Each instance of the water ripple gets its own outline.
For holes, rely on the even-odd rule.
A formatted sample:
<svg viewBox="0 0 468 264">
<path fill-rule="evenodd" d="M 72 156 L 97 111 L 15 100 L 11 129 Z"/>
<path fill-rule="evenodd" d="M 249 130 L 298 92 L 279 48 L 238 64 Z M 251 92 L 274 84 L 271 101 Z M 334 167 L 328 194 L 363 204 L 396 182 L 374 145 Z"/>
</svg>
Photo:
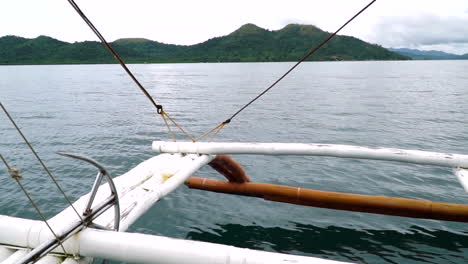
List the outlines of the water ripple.
<svg viewBox="0 0 468 264">
<path fill-rule="evenodd" d="M 308 62 L 233 120 L 217 137 L 218 141 L 307 142 L 392 147 L 467 154 L 468 131 L 465 120 L 468 109 L 466 87 L 466 61 L 411 61 L 407 62 Z M 345 212 L 272 203 L 258 199 L 202 192 L 182 187 L 153 208 L 132 227 L 133 231 L 228 244 L 244 247 L 364 263 L 466 263 L 468 254 L 467 230 L 465 224 Z M 120 175 L 154 154 L 151 149 L 151 140 L 170 140 L 164 123 L 147 100 L 134 86 L 117 65 L 64 65 L 58 66 L 0 66 L 0 97 L 69 195 L 74 199 L 89 191 L 95 176 L 94 168 L 53 154 L 59 151 L 85 154 L 103 163 L 113 175 Z M 468 197 L 449 169 L 376 161 L 312 157 L 269 157 L 248 155 L 235 157 L 255 181 L 304 187 L 332 191 L 426 199 L 448 202 L 466 203 Z M 141 80 L 171 115 L 193 135 L 200 135 L 224 120 L 266 87 L 289 67 L 290 63 L 220 64 L 157 64 L 130 65 Z M 0 115 L 0 151 L 12 165 L 23 168 L 26 185 L 47 215 L 52 217 L 66 205 L 5 117 Z M 37 219 L 36 214 L 11 180 L 0 176 L 0 213 Z M 204 177 L 221 178 L 207 167 L 195 174 Z M 182 140 L 186 137 L 177 131 L 177 137 Z"/>
</svg>

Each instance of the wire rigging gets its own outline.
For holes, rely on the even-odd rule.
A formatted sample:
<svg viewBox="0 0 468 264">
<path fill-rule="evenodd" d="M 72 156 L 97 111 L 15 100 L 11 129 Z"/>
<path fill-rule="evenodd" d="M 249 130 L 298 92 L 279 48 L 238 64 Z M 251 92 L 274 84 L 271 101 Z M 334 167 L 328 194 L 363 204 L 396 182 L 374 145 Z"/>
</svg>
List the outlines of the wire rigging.
<svg viewBox="0 0 468 264">
<path fill-rule="evenodd" d="M 211 137 L 211 140 L 218 134 L 223 127 L 231 122 L 236 116 L 269 91 L 294 70 L 298 66 L 334 37 L 346 26 L 363 12 L 377 0 L 373 0 L 352 17 L 338 29 L 319 44 L 311 50 L 303 57 L 288 70 L 273 83 L 263 91 L 242 107 L 230 117 L 195 140 L 203 138 L 211 133 L 217 129 L 216 133 Z"/>
<path fill-rule="evenodd" d="M 46 225 L 51 232 L 54 237 L 56 238 L 60 245 L 64 253 L 67 254 L 67 253 L 60 239 L 49 224 L 45 217 L 42 213 L 39 208 L 33 200 L 32 198 L 26 190 L 20 180 L 22 177 L 20 174 L 19 170 L 15 168 L 11 168 L 4 157 L 0 154 L 0 158 L 6 167 L 9 173 L 11 178 L 12 178 L 16 181 L 20 188 L 32 205 L 35 210 L 39 215 L 42 220 Z"/>
<path fill-rule="evenodd" d="M 175 136 L 170 127 L 166 119 L 169 119 L 180 131 L 194 142 L 204 138 L 214 132 L 216 132 L 212 135 L 211 140 L 218 134 L 225 125 L 230 123 L 235 117 L 269 91 L 294 70 L 298 66 L 312 55 L 319 49 L 333 38 L 345 27 L 375 2 L 377 0 L 373 0 L 364 7 L 333 33 L 311 50 L 274 82 L 268 87 L 242 107 L 227 119 L 199 137 L 197 138 L 191 136 L 164 111 L 162 105 L 157 104 L 155 101 L 127 67 L 123 61 L 108 43 L 92 23 L 85 15 L 74 1 L 75 0 L 67 0 L 100 40 L 102 43 L 119 63 L 140 89 L 157 109 L 157 113 L 161 115 L 167 127 L 172 138 L 176 140 Z"/>
<path fill-rule="evenodd" d="M 231 122 L 230 121 L 246 108 L 274 87 L 300 64 L 303 62 L 334 37 L 347 25 L 358 16 L 374 3 L 377 0 L 373 0 L 363 8 L 345 23 L 337 30 L 331 34 L 324 40 L 310 51 L 296 63 L 287 71 L 271 85 L 258 95 L 242 107 L 229 118 L 222 123 L 226 124 Z"/>
<path fill-rule="evenodd" d="M 0 106 L 8 118 L 22 138 L 33 154 L 38 161 L 46 172 L 49 177 L 54 183 L 65 199 L 78 216 L 80 220 L 83 220 L 81 216 L 73 205 L 71 201 L 60 186 L 59 184 L 48 168 L 39 156 L 38 154 L 27 139 L 23 133 L 2 103 L 0 101 Z"/>
<path fill-rule="evenodd" d="M 144 94 L 150 101 L 156 109 L 157 113 L 162 116 L 171 137 L 175 140 L 175 136 L 167 122 L 166 117 L 185 135 L 193 141 L 194 141 L 194 137 L 190 135 L 178 124 L 170 117 L 168 113 L 164 111 L 162 105 L 156 103 L 156 102 L 146 89 L 143 86 L 134 75 L 115 51 L 109 44 L 98 30 L 82 11 L 76 3 L 72 0 L 67 0 L 70 4 L 85 22 L 95 34 L 112 55 L 118 62 Z"/>
</svg>

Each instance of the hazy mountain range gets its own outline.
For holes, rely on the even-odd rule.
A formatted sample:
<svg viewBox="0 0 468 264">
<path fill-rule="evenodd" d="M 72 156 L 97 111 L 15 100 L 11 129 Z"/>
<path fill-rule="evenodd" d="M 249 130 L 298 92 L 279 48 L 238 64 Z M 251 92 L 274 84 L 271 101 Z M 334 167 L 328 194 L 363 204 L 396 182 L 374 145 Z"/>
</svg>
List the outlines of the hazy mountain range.
<svg viewBox="0 0 468 264">
<path fill-rule="evenodd" d="M 463 55 L 459 55 L 445 52 L 432 50 L 428 51 L 425 51 L 416 49 L 398 48 L 400 49 L 389 48 L 389 50 L 402 55 L 407 56 L 415 60 L 459 60 L 468 59 L 468 53 Z"/>
</svg>

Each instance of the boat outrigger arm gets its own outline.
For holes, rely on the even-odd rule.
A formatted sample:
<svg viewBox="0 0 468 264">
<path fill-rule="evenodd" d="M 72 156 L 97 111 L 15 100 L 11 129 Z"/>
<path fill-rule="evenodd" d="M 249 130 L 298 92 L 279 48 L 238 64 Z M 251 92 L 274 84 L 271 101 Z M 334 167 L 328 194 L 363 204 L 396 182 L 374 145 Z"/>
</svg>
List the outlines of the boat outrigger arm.
<svg viewBox="0 0 468 264">
<path fill-rule="evenodd" d="M 252 183 L 240 167 L 230 158 L 222 157 L 221 154 L 309 155 L 361 159 L 372 159 L 451 167 L 464 188 L 468 190 L 468 156 L 464 155 L 384 148 L 372 148 L 342 145 L 316 144 L 256 143 L 219 143 L 165 142 L 155 141 L 153 145 L 153 150 L 162 154 L 143 162 L 133 169 L 121 176 L 111 179 L 103 167 L 96 163 L 100 171 L 91 192 L 81 197 L 73 205 L 78 212 L 84 212 L 82 216 L 78 216 L 73 208 L 69 207 L 47 222 L 58 235 L 58 240 L 47 227 L 44 222 L 0 215 L 0 263 L 91 263 L 94 258 L 100 258 L 135 263 L 163 263 L 167 264 L 188 263 L 206 264 L 311 263 L 329 264 L 342 262 L 317 258 L 266 252 L 210 243 L 176 239 L 159 236 L 125 232 L 135 221 L 158 201 L 184 183 L 189 187 L 219 192 L 259 197 L 269 200 L 336 209 L 456 221 L 468 221 L 468 206 L 380 196 L 376 199 L 354 194 L 332 193 L 293 187 L 267 184 Z M 229 181 L 221 181 L 189 177 L 206 163 L 226 176 Z M 108 181 L 98 188 L 103 177 Z"/>
<path fill-rule="evenodd" d="M 468 205 L 428 201 L 424 200 L 334 192 L 315 190 L 298 187 L 260 183 L 253 183 L 249 181 L 231 181 L 237 176 L 228 176 L 229 181 L 223 181 L 212 179 L 191 177 L 186 183 L 187 187 L 203 190 L 262 198 L 266 200 L 287 203 L 332 209 L 408 217 L 463 222 L 468 222 Z M 346 145 L 322 144 L 261 143 L 195 143 L 153 142 L 153 149 L 157 152 L 166 153 L 229 154 L 294 155 L 305 155 L 360 159 L 372 159 L 438 166 L 452 167 L 455 174 L 466 191 L 468 191 L 468 169 L 468 155 L 452 154 L 390 148 L 374 148 Z"/>
</svg>

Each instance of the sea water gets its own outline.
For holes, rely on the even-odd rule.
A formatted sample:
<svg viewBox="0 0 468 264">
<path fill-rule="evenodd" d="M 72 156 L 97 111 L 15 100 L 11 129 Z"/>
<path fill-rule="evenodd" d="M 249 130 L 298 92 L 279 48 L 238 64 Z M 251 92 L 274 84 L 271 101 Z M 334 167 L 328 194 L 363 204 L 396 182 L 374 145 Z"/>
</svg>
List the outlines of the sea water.
<svg viewBox="0 0 468 264">
<path fill-rule="evenodd" d="M 305 62 L 270 91 L 242 112 L 216 136 L 215 141 L 239 142 L 271 142 L 326 143 L 389 147 L 468 154 L 468 61 L 377 61 L 373 62 Z M 260 199 L 205 192 L 181 187 L 158 203 L 131 227 L 130 231 L 225 244 L 256 249 L 362 263 L 466 263 L 468 259 L 468 228 L 467 224 L 320 209 L 265 201 Z M 156 154 L 151 151 L 152 140 L 171 140 L 163 121 L 147 99 L 118 65 L 55 65 L 51 66 L 0 66 L 0 100 L 9 111 L 70 198 L 74 200 L 90 190 L 96 171 L 86 163 L 59 156 L 58 151 L 83 154 L 99 161 L 116 177 Z M 376 161 L 316 157 L 235 155 L 235 159 L 242 164 L 253 181 L 302 187 L 330 191 L 424 199 L 444 202 L 467 203 L 468 197 L 449 168 Z M 271 84 L 294 63 L 143 64 L 129 66 L 141 82 L 170 115 L 193 136 L 198 136 L 226 119 Z M 46 216 L 52 217 L 68 205 L 41 168 L 4 114 L 0 112 L 0 152 L 12 166 L 22 168 L 24 185 Z M 0 164 L 0 214 L 40 219 L 14 181 L 8 178 L 4 166 Z M 209 168 L 203 168 L 196 176 L 222 179 Z M 182 133 L 177 133 L 178 141 L 187 140 Z"/>
</svg>

